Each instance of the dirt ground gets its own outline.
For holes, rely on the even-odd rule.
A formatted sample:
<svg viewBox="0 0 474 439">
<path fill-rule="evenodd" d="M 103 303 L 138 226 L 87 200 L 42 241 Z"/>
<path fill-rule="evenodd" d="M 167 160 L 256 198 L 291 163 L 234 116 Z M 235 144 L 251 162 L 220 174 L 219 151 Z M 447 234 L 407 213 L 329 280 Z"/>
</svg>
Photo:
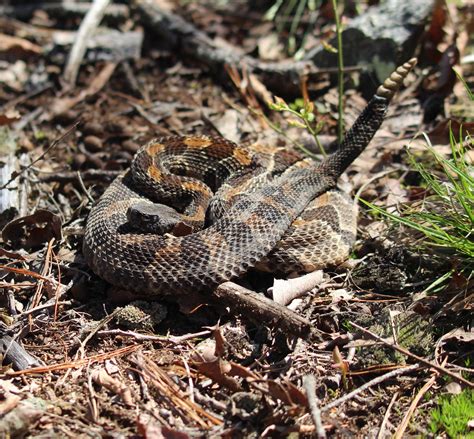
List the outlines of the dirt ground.
<svg viewBox="0 0 474 439">
<path fill-rule="evenodd" d="M 277 95 L 301 108 L 301 95 L 314 102 L 323 146 L 331 153 L 336 136 L 338 111 L 337 68 L 323 67 L 294 81 L 274 81 L 287 57 L 288 26 L 264 18 L 273 2 L 157 2 L 153 4 L 205 34 L 231 62 L 240 50 L 245 55 L 235 67 L 197 50 L 207 42 L 188 31 L 181 34 L 176 23 L 158 31 L 138 2 L 116 2 L 101 22 L 109 36 L 87 50 L 75 81 L 64 72 L 78 31 L 90 4 L 83 10 L 58 3 L 6 2 L 0 15 L 0 158 L 2 169 L 0 272 L 3 367 L 0 382 L 1 437 L 144 437 L 151 438 L 222 437 L 324 437 L 430 437 L 430 414 L 439 396 L 472 386 L 472 280 L 455 257 L 421 246 L 420 234 L 373 214 L 362 202 L 359 206 L 358 238 L 347 263 L 326 269 L 310 291 L 290 301 L 288 316 L 309 327 L 298 335 L 281 321 L 263 322 L 253 312 L 238 313 L 205 297 L 198 300 L 181 297 L 138 301 L 94 275 L 82 256 L 82 241 L 88 212 L 114 178 L 129 165 L 139 147 L 154 137 L 177 134 L 217 134 L 235 141 L 293 148 L 297 141 L 318 160 L 322 158 L 312 136 L 299 127 L 289 113 L 269 110 L 266 101 Z M 426 152 L 424 132 L 441 155 L 450 156 L 449 127 L 469 133 L 474 119 L 472 102 L 451 68 L 455 67 L 471 87 L 474 80 L 471 33 L 474 26 L 472 5 L 436 2 L 408 50 L 419 62 L 392 104 L 386 120 L 371 143 L 340 180 L 341 189 L 393 212 L 426 196 L 426 186 L 411 164 L 405 146 L 422 158 Z M 344 126 L 350 127 L 379 83 L 372 74 L 369 81 L 361 66 L 346 64 Z M 307 51 L 330 41 L 335 32 L 331 3 L 322 3 L 315 23 L 305 13 L 296 33 L 297 44 L 308 20 L 314 27 L 302 48 Z M 264 294 L 273 284 L 275 275 L 251 272 L 237 282 L 243 287 Z M 375 6 L 357 8 L 349 1 L 342 10 L 345 27 Z M 428 294 L 425 289 L 448 272 Z M 185 36 L 192 35 L 195 46 L 190 47 Z M 298 65 L 290 58 L 285 68 Z M 179 35 L 181 46 L 172 45 Z M 18 352 L 12 352 L 12 339 Z"/>
</svg>

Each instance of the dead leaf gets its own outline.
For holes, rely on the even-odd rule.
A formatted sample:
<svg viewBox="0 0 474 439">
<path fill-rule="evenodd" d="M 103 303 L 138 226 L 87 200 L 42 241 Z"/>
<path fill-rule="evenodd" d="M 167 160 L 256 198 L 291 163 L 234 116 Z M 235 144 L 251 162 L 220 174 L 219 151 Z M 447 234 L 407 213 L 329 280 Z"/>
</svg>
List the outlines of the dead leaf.
<svg viewBox="0 0 474 439">
<path fill-rule="evenodd" d="M 340 301 L 347 301 L 353 298 L 355 292 L 351 292 L 345 289 L 337 289 L 330 292 L 330 296 L 332 297 L 332 303 L 336 303 Z"/>
<path fill-rule="evenodd" d="M 271 61 L 279 59 L 284 51 L 283 45 L 280 41 L 279 36 L 275 33 L 271 32 L 259 38 L 258 43 L 258 50 L 260 59 Z"/>
<path fill-rule="evenodd" d="M 269 392 L 272 396 L 272 397 L 280 400 L 288 405 L 293 405 L 295 404 L 306 407 L 308 403 L 307 398 L 304 392 L 303 392 L 290 382 L 281 383 L 271 380 L 267 381 Z"/>
<path fill-rule="evenodd" d="M 37 56 L 42 53 L 42 49 L 40 46 L 36 45 L 25 39 L 9 35 L 4 34 L 0 34 L 0 55 L 2 55 L 2 58 L 6 56 L 11 56 L 13 59 L 26 58 L 33 56 Z"/>
<path fill-rule="evenodd" d="M 234 392 L 243 390 L 241 386 L 236 379 L 228 375 L 232 368 L 230 363 L 222 359 L 218 358 L 217 360 L 210 362 L 194 362 L 193 365 L 197 368 L 199 372 L 206 376 L 219 385 L 227 388 Z"/>
<path fill-rule="evenodd" d="M 126 384 L 113 377 L 104 368 L 99 370 L 94 370 L 91 375 L 94 382 L 106 388 L 119 396 L 123 403 L 129 406 L 134 406 L 134 400 L 132 395 L 131 390 Z"/>
<path fill-rule="evenodd" d="M 17 110 L 11 109 L 4 112 L 6 113 L 0 114 L 0 126 L 8 125 L 8 126 L 21 119 L 21 115 L 20 114 Z"/>
<path fill-rule="evenodd" d="M 28 249 L 40 246 L 54 238 L 58 241 L 62 239 L 61 227 L 62 223 L 61 218 L 57 215 L 47 210 L 39 209 L 31 215 L 15 219 L 8 223 L 4 228 L 2 232 L 2 239 L 14 248 L 24 248 Z"/>
</svg>

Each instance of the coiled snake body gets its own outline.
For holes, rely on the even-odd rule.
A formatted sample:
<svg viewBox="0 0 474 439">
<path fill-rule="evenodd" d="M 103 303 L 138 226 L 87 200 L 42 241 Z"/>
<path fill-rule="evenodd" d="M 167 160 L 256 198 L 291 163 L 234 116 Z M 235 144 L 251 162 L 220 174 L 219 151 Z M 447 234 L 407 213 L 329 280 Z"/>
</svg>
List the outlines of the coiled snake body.
<svg viewBox="0 0 474 439">
<path fill-rule="evenodd" d="M 351 201 L 335 189 L 338 177 L 365 148 L 382 122 L 390 99 L 416 61 L 410 60 L 394 72 L 384 83 L 348 132 L 338 150 L 319 165 L 283 149 L 244 148 L 224 139 L 204 136 L 172 137 L 154 140 L 139 150 L 132 163 L 131 169 L 114 181 L 91 211 L 87 223 L 83 249 L 87 262 L 96 273 L 114 285 L 150 295 L 169 294 L 210 290 L 223 282 L 240 276 L 252 267 L 283 271 L 310 271 L 343 261 L 347 256 L 355 238 L 356 226 L 356 212 Z"/>
</svg>

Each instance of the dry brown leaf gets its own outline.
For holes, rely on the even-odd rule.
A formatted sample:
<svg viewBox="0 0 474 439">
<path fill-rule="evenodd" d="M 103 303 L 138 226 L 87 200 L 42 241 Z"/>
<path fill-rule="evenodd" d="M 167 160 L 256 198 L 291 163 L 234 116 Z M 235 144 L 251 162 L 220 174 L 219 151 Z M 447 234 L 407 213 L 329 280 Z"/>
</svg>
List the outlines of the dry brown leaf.
<svg viewBox="0 0 474 439">
<path fill-rule="evenodd" d="M 4 112 L 6 113 L 0 114 L 0 126 L 11 125 L 15 122 L 21 119 L 21 115 L 20 114 L 17 110 L 11 109 Z"/>
<path fill-rule="evenodd" d="M 94 382 L 106 388 L 119 396 L 125 405 L 134 406 L 134 400 L 132 395 L 131 390 L 126 384 L 113 377 L 109 374 L 105 368 L 98 370 L 94 370 L 91 375 Z"/>
<path fill-rule="evenodd" d="M 216 383 L 233 391 L 241 391 L 242 389 L 241 385 L 239 384 L 237 380 L 228 375 L 232 368 L 231 363 L 219 358 L 212 362 L 194 362 L 193 365 L 197 368 L 199 372 L 206 376 Z"/>
<path fill-rule="evenodd" d="M 36 45 L 25 39 L 9 35 L 4 34 L 0 34 L 0 54 L 4 56 L 8 55 L 16 59 L 21 58 L 25 58 L 30 57 L 35 55 L 37 56 L 42 53 L 42 49 L 40 46 Z"/>
<path fill-rule="evenodd" d="M 3 240 L 15 248 L 34 248 L 48 242 L 53 238 L 60 241 L 62 237 L 61 228 L 61 218 L 57 215 L 47 210 L 39 209 L 31 215 L 18 218 L 8 223 L 4 228 L 2 232 L 2 236 Z"/>
<path fill-rule="evenodd" d="M 304 392 L 303 392 L 290 382 L 280 383 L 272 380 L 268 380 L 267 382 L 270 394 L 273 398 L 281 400 L 284 403 L 288 405 L 293 405 L 295 404 L 306 407 L 308 403 L 307 398 Z"/>
</svg>

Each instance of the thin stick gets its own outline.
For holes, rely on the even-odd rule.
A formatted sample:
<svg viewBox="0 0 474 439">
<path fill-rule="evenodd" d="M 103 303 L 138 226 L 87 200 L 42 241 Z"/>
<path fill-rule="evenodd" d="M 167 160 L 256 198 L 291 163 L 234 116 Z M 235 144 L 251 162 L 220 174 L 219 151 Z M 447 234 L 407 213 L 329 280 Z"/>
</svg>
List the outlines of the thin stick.
<svg viewBox="0 0 474 439">
<path fill-rule="evenodd" d="M 429 380 L 420 390 L 415 397 L 411 403 L 409 408 L 395 434 L 393 439 L 401 439 L 404 437 L 404 433 L 413 414 L 420 400 L 423 396 L 433 385 L 436 382 L 437 374 L 434 374 Z"/>
<path fill-rule="evenodd" d="M 101 362 L 116 357 L 129 354 L 141 348 L 141 345 L 135 345 L 126 346 L 113 351 L 90 356 L 79 360 L 70 361 L 46 366 L 36 367 L 19 371 L 9 372 L 8 375 L 12 377 L 30 374 L 39 374 L 62 370 L 65 370 L 82 367 L 93 362 Z"/>
<path fill-rule="evenodd" d="M 398 392 L 395 392 L 389 404 L 385 413 L 384 418 L 380 427 L 377 437 L 377 439 L 383 439 L 387 422 L 388 422 L 389 416 L 391 412 L 392 407 L 396 400 L 398 396 Z"/>
<path fill-rule="evenodd" d="M 419 391 L 411 403 L 409 408 L 405 415 L 394 436 L 394 439 L 402 439 L 405 431 L 414 412 L 424 394 L 431 388 L 436 381 L 436 379 L 439 373 L 435 372 L 431 378 L 425 384 Z M 447 357 L 443 360 L 442 366 L 445 366 L 447 361 Z"/>
<path fill-rule="evenodd" d="M 339 398 L 328 404 L 320 409 L 322 413 L 323 412 L 329 410 L 342 404 L 356 396 L 361 393 L 367 389 L 393 377 L 407 373 L 418 368 L 420 364 L 415 364 L 410 366 L 392 371 L 378 377 L 377 377 L 351 392 Z"/>
<path fill-rule="evenodd" d="M 316 433 L 318 438 L 322 439 L 326 438 L 326 434 L 321 418 L 321 411 L 319 407 L 319 402 L 315 392 L 316 382 L 314 375 L 306 375 L 303 379 L 303 386 L 306 392 L 307 397 L 311 415 L 316 428 Z"/>
<path fill-rule="evenodd" d="M 443 374 L 445 374 L 451 377 L 455 380 L 471 388 L 474 388 L 474 383 L 465 379 L 461 376 L 445 368 L 416 355 L 405 349 L 401 347 L 388 342 L 381 337 L 362 327 L 351 321 L 350 324 L 364 333 L 368 335 L 372 338 L 411 358 L 415 359 L 416 361 L 434 369 Z"/>
<path fill-rule="evenodd" d="M 338 14 L 337 5 L 337 0 L 332 0 L 332 5 L 334 12 L 337 40 L 338 72 L 338 114 L 337 135 L 338 143 L 341 144 L 343 140 L 344 131 L 343 110 L 344 79 L 343 68 L 344 70 L 343 56 L 342 33 L 342 28 L 340 22 L 340 18 Z"/>
<path fill-rule="evenodd" d="M 89 39 L 97 28 L 105 13 L 105 9 L 109 4 L 111 0 L 95 0 L 80 25 L 75 42 L 71 50 L 64 73 L 64 78 L 71 87 L 75 85 L 80 65 L 84 57 Z"/>
<path fill-rule="evenodd" d="M 181 336 L 161 336 L 147 335 L 138 333 L 131 331 L 124 331 L 120 329 L 114 329 L 110 330 L 102 330 L 97 332 L 97 336 L 103 337 L 116 336 L 125 337 L 129 337 L 133 338 L 138 341 L 147 341 L 169 343 L 175 344 L 179 344 L 191 339 L 206 336 L 210 334 L 209 330 L 202 331 L 195 333 L 186 334 Z"/>
<path fill-rule="evenodd" d="M 76 174 L 77 174 L 77 178 L 82 189 L 89 201 L 89 202 L 94 203 L 95 200 L 93 198 L 90 194 L 86 187 L 79 171 L 77 171 Z"/>
</svg>

